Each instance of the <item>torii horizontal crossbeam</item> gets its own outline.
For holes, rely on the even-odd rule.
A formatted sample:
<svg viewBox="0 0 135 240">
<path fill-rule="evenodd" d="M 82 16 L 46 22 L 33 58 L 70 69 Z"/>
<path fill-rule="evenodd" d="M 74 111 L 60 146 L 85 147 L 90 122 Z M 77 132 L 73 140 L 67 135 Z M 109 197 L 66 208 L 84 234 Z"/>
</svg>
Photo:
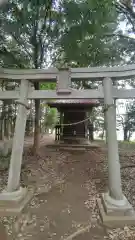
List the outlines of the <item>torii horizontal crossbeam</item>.
<svg viewBox="0 0 135 240">
<path fill-rule="evenodd" d="M 135 74 L 135 64 L 131 65 L 130 65 L 115 67 L 102 67 L 82 68 L 70 68 L 69 71 L 70 71 L 71 79 L 77 80 L 81 80 L 82 81 L 88 79 L 96 79 L 101 80 L 104 78 L 109 77 L 115 79 L 121 79 L 134 76 Z M 7 69 L 1 68 L 0 71 L 0 79 L 2 79 L 7 80 L 5 79 L 14 80 L 18 80 L 25 79 L 33 81 L 54 81 L 58 78 L 59 74 L 60 71 L 56 68 L 42 69 L 30 69 L 32 70 L 26 69 L 22 70 L 22 69 L 19 70 L 15 69 Z"/>
<path fill-rule="evenodd" d="M 96 90 L 95 89 L 85 90 L 71 90 L 71 93 L 69 94 L 59 94 L 55 91 L 57 90 L 33 90 L 28 93 L 28 99 L 103 99 L 104 97 L 104 95 L 102 87 L 100 85 L 100 88 Z M 116 89 L 114 86 L 113 91 L 113 97 L 117 99 L 131 99 L 135 97 L 135 89 Z M 20 91 L 16 91 L 18 90 L 14 91 L 0 91 L 0 100 L 11 99 L 15 100 L 20 98 Z"/>
</svg>

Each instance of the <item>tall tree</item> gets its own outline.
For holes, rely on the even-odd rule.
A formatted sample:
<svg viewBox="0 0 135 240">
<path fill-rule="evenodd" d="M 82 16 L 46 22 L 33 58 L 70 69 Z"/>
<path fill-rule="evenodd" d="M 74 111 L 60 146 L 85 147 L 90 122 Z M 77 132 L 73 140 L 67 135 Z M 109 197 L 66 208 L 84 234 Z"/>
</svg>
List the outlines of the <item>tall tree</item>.
<svg viewBox="0 0 135 240">
<path fill-rule="evenodd" d="M 118 15 L 116 12 L 116 7 L 113 5 L 111 0 L 69 0 L 64 0 L 60 1 L 50 0 L 46 1 L 40 0 L 13 0 L 9 0 L 9 4 L 3 7 L 2 11 L 0 13 L 0 23 L 1 31 L 0 38 L 2 42 L 1 47 L 3 59 L 2 65 L 5 66 L 4 53 L 11 56 L 10 61 L 6 60 L 9 67 L 12 62 L 15 67 L 24 68 L 42 68 L 48 65 L 50 59 L 54 64 L 56 61 L 58 66 L 62 66 L 66 64 L 72 66 L 82 66 L 109 65 L 116 64 L 121 58 L 121 52 L 118 45 L 116 44 L 117 38 L 114 34 L 117 28 L 118 22 Z M 40 101 L 36 99 L 35 104 L 36 113 L 35 122 L 34 145 L 33 149 L 35 153 L 38 149 L 39 144 L 39 133 L 40 129 L 39 125 L 40 111 Z M 84 88 L 89 87 L 89 88 L 98 86 L 90 82 L 86 83 L 83 83 L 80 87 Z M 39 89 L 40 87 L 38 83 L 34 84 L 35 89 Z M 109 38 L 111 34 L 113 37 Z M 14 57 L 14 61 L 11 59 Z"/>
<path fill-rule="evenodd" d="M 122 108 L 125 108 L 125 113 L 120 115 L 118 111 L 117 122 L 119 128 L 123 127 L 122 128 L 123 132 L 123 140 L 125 141 L 129 141 L 135 131 L 135 100 L 130 100 L 132 101 L 127 101 L 124 103 L 118 104 L 124 107 Z"/>
<path fill-rule="evenodd" d="M 135 2 L 132 0 L 117 0 L 119 1 L 114 1 L 114 4 L 116 8 L 117 12 L 119 16 L 119 22 L 121 27 L 118 30 L 115 34 L 116 37 L 117 35 L 117 39 L 119 43 L 121 46 L 122 53 L 124 54 L 124 61 L 127 63 L 134 63 L 135 61 L 135 21 Z"/>
<path fill-rule="evenodd" d="M 118 23 L 118 14 L 116 13 L 116 9 L 112 3 L 112 1 L 100 0 L 82 0 L 78 1 L 72 0 L 63 0 L 61 4 L 63 12 L 61 24 L 61 37 L 60 41 L 61 45 L 61 52 L 64 54 L 61 54 L 60 59 L 62 58 L 62 62 L 66 63 L 71 66 L 85 66 L 105 65 L 116 64 L 116 58 L 118 63 L 120 59 L 120 55 L 121 55 L 116 43 L 117 40 L 115 36 L 110 39 L 108 36 L 109 34 L 113 34 L 117 27 Z"/>
<path fill-rule="evenodd" d="M 22 64 L 25 60 L 28 64 L 17 65 L 21 68 L 23 67 L 32 68 L 36 68 L 34 69 L 42 68 L 46 66 L 49 60 L 51 54 L 53 54 L 54 46 L 56 40 L 58 35 L 58 23 L 57 25 L 58 16 L 56 6 L 57 1 L 53 0 L 44 1 L 42 0 L 30 0 L 32 1 L 24 0 L 23 1 L 17 0 L 10 1 L 2 10 L 0 17 L 1 28 L 3 34 L 0 34 L 10 40 L 15 47 L 17 52 L 15 55 L 16 59 L 22 59 Z M 35 100 L 35 129 L 33 149 L 35 153 L 38 149 L 39 145 L 40 123 L 39 125 L 40 115 L 40 100 Z M 6 50 L 3 46 L 2 51 L 8 54 L 10 53 L 11 57 L 14 57 L 14 51 L 10 48 L 9 52 L 6 44 Z M 38 90 L 40 86 L 38 82 L 35 82 L 34 85 L 35 89 Z"/>
</svg>

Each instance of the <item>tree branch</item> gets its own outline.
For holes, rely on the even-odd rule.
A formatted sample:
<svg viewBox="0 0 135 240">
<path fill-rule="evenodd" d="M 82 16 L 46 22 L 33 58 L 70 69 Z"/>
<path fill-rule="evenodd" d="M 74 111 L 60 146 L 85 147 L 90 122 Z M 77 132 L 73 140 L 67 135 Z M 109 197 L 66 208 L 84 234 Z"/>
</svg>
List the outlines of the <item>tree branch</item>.
<svg viewBox="0 0 135 240">
<path fill-rule="evenodd" d="M 21 63 L 18 62 L 18 60 L 13 53 L 8 51 L 4 46 L 2 50 L 0 50 L 0 55 L 1 53 L 4 57 L 6 53 L 8 57 L 9 56 L 14 60 L 15 64 L 21 68 L 25 68 L 25 65 Z"/>
<path fill-rule="evenodd" d="M 126 4 L 119 2 L 118 2 L 114 3 L 114 4 L 116 8 L 116 10 L 120 11 L 118 12 L 124 14 L 125 16 L 132 26 L 133 31 L 135 32 L 135 29 L 133 20 L 131 19 L 132 17 L 135 21 L 135 13 L 132 7 L 130 7 Z"/>
<path fill-rule="evenodd" d="M 51 17 L 51 9 L 53 4 L 53 0 L 49 0 L 51 1 L 48 1 L 48 5 L 46 6 L 46 10 L 44 18 L 44 24 L 42 26 L 40 33 L 41 36 L 46 29 L 46 25 L 47 27 L 46 22 L 48 15 L 49 17 L 49 21 L 50 19 Z M 51 21 L 50 21 L 49 22 L 49 24 L 47 32 L 47 34 L 50 29 Z"/>
<path fill-rule="evenodd" d="M 110 37 L 116 37 L 123 38 L 133 41 L 133 43 L 135 43 L 135 39 L 131 37 L 121 34 L 117 34 L 113 33 L 115 34 L 106 34 L 103 36 Z"/>
<path fill-rule="evenodd" d="M 29 57 L 32 58 L 32 56 L 27 49 L 27 48 L 24 43 L 21 42 L 13 33 L 14 32 L 10 32 L 11 35 L 18 44 L 18 45 L 22 46 Z"/>
</svg>

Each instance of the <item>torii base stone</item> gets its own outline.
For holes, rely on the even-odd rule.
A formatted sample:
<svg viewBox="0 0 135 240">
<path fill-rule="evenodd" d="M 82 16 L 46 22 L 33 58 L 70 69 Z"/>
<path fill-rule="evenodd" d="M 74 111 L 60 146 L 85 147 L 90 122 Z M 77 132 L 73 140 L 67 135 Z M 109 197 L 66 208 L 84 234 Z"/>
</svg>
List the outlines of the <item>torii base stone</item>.
<svg viewBox="0 0 135 240">
<path fill-rule="evenodd" d="M 0 195 L 0 217 L 3 216 L 15 216 L 19 215 L 24 208 L 29 202 L 32 198 L 34 193 L 34 189 L 29 187 L 30 188 L 20 188 L 20 189 L 16 191 L 11 193 L 4 190 Z"/>
<path fill-rule="evenodd" d="M 103 225 L 109 228 L 115 228 L 127 226 L 131 226 L 135 224 L 135 212 L 133 208 L 126 198 L 127 197 L 123 196 L 123 200 L 114 202 L 110 202 L 110 198 L 108 193 L 106 193 L 101 195 L 101 196 L 102 197 L 97 199 L 97 203 L 99 210 L 99 212 L 101 219 Z M 109 202 L 108 200 L 109 199 Z M 118 203 L 119 202 L 119 205 Z"/>
</svg>

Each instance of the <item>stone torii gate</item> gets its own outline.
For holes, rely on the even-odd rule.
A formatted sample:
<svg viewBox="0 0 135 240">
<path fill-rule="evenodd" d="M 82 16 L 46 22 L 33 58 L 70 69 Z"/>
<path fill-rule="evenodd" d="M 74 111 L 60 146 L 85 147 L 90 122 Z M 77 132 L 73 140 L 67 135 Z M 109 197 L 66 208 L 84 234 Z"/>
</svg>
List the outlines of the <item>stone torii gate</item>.
<svg viewBox="0 0 135 240">
<path fill-rule="evenodd" d="M 19 105 L 15 128 L 11 158 L 10 163 L 7 187 L 4 191 L 0 193 L 0 213 L 5 215 L 13 213 L 16 214 L 20 212 L 31 197 L 33 192 L 29 189 L 20 187 L 20 175 L 21 169 L 23 148 L 27 114 L 27 103 L 28 99 L 104 99 L 104 103 L 106 111 L 105 117 L 107 134 L 108 156 L 108 173 L 109 177 L 108 186 L 108 192 L 102 194 L 101 198 L 97 200 L 103 222 L 107 225 L 116 225 L 116 226 L 135 223 L 135 213 L 132 207 L 122 192 L 118 146 L 116 131 L 116 111 L 114 103 L 114 99 L 120 99 L 135 98 L 135 89 L 118 89 L 112 85 L 112 81 L 131 77 L 135 76 L 135 65 L 129 65 L 129 66 L 106 68 L 79 68 L 63 69 L 59 70 L 55 68 L 51 68 L 46 70 L 16 70 L 0 69 L 0 79 L 4 80 L 19 81 L 21 82 L 20 86 L 20 90 L 8 91 L 0 91 L 0 100 L 8 99 L 17 100 Z M 76 90 L 71 88 L 71 81 L 74 80 L 80 81 L 89 79 L 96 80 L 101 80 L 103 84 L 97 90 L 93 89 L 85 90 Z M 57 81 L 57 90 L 33 90 L 32 85 L 33 81 Z"/>
</svg>

